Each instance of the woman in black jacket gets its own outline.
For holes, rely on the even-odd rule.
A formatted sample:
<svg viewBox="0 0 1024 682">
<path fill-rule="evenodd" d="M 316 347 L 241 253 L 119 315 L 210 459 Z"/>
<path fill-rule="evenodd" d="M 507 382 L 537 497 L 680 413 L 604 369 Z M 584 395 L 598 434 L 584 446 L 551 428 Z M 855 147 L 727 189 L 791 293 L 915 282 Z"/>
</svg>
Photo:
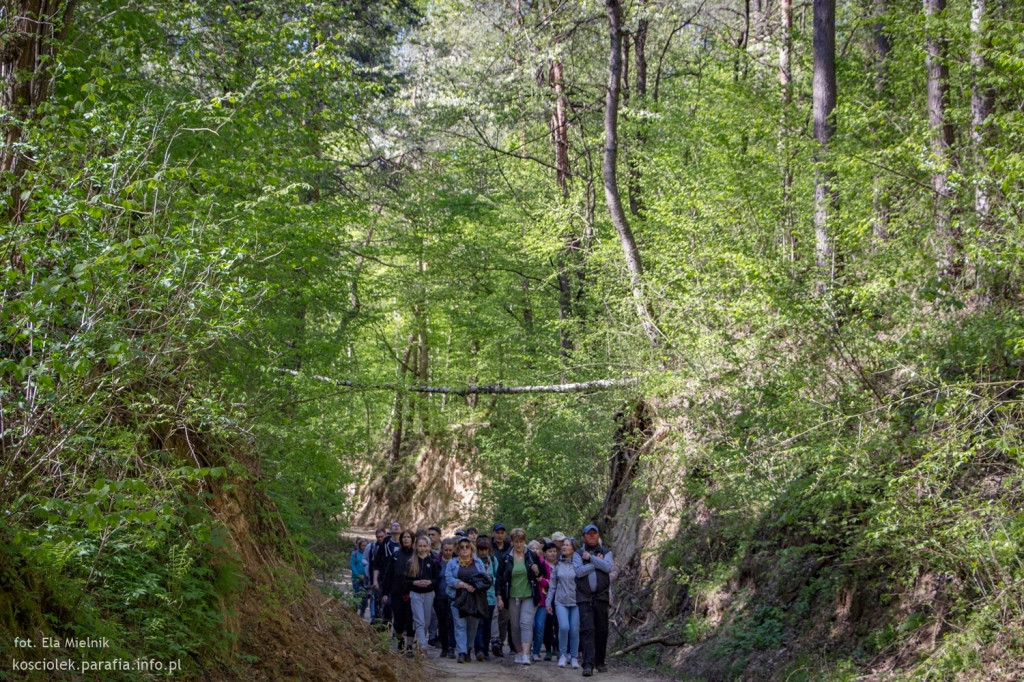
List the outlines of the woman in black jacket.
<svg viewBox="0 0 1024 682">
<path fill-rule="evenodd" d="M 438 584 L 440 569 L 430 550 L 430 539 L 425 535 L 419 535 L 415 542 L 415 553 L 408 563 L 405 575 L 406 589 L 409 595 L 418 656 L 427 657 L 428 628 L 433 605 L 435 591 Z"/>
<path fill-rule="evenodd" d="M 498 608 L 507 608 L 509 612 L 509 624 L 512 631 L 512 641 L 517 653 L 515 662 L 527 665 L 531 664 L 529 651 L 532 640 L 535 611 L 541 600 L 539 578 L 541 569 L 538 556 L 526 547 L 526 535 L 524 529 L 516 528 L 510 534 L 512 550 L 502 561 L 499 573 Z"/>
<path fill-rule="evenodd" d="M 414 555 L 412 531 L 406 530 L 400 534 L 399 547 L 386 568 L 382 588 L 384 604 L 390 604 L 392 608 L 394 633 L 398 640 L 399 651 L 408 646 L 410 656 L 413 634 L 409 590 L 406 584 L 405 576 L 410 560 Z"/>
</svg>

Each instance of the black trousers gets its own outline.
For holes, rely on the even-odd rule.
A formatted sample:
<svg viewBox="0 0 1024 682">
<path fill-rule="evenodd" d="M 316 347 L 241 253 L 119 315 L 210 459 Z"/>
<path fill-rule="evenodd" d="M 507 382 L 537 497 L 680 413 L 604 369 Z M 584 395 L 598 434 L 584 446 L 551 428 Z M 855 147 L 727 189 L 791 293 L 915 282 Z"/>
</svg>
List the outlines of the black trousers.
<svg viewBox="0 0 1024 682">
<path fill-rule="evenodd" d="M 438 625 L 438 637 L 442 651 L 445 655 L 450 651 L 455 651 L 454 628 L 454 624 L 450 608 L 450 601 L 446 595 L 442 593 L 435 596 L 434 605 L 434 610 L 437 617 Z"/>
<path fill-rule="evenodd" d="M 589 602 L 579 602 L 580 626 L 580 654 L 582 659 L 581 664 L 584 669 L 605 664 L 609 631 L 609 605 L 607 601 L 598 600 Z"/>
<path fill-rule="evenodd" d="M 410 637 L 414 636 L 413 622 L 411 605 L 408 599 L 408 593 L 392 593 L 389 599 L 392 609 L 394 634 L 399 637 L 404 636 Z"/>
</svg>

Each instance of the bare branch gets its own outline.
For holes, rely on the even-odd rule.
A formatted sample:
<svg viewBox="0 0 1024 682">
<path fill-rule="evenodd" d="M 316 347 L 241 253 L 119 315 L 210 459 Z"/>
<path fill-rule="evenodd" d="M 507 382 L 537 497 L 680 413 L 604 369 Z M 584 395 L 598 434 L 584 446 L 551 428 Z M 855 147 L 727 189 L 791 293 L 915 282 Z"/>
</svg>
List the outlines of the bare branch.
<svg viewBox="0 0 1024 682">
<path fill-rule="evenodd" d="M 279 367 L 278 371 L 297 377 L 305 376 L 334 385 L 364 390 L 407 391 L 421 393 L 455 395 L 462 396 L 487 394 L 571 393 L 614 388 L 638 384 L 641 380 L 640 376 L 622 379 L 608 379 L 562 384 L 523 386 L 505 386 L 501 384 L 487 385 L 469 385 L 464 388 L 404 385 L 391 383 L 385 384 L 364 384 L 347 380 L 339 380 L 321 375 L 304 375 L 297 371 Z"/>
</svg>

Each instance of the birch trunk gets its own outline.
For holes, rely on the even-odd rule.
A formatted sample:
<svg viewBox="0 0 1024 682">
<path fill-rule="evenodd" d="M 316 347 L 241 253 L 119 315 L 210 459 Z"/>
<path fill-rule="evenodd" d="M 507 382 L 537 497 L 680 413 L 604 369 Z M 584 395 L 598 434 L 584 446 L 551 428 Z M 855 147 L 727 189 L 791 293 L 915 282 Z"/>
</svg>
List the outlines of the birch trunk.
<svg viewBox="0 0 1024 682">
<path fill-rule="evenodd" d="M 838 196 L 834 186 L 835 176 L 829 165 L 829 145 L 835 129 L 834 115 L 837 93 L 835 66 L 835 0 L 813 0 L 813 132 L 819 146 L 816 157 L 815 170 L 814 219 L 816 264 L 820 272 L 819 276 L 826 279 L 819 284 L 831 283 L 836 277 L 836 256 L 830 222 L 838 207 Z"/>
<path fill-rule="evenodd" d="M 925 44 L 927 77 L 926 94 L 932 161 L 934 167 L 932 178 L 935 206 L 934 210 L 935 232 L 940 242 L 938 268 L 940 277 L 947 280 L 957 280 L 961 273 L 961 258 L 962 248 L 959 230 L 952 224 L 952 192 L 949 185 L 948 174 L 953 136 L 952 128 L 946 119 L 946 112 L 948 96 L 948 69 L 945 52 L 946 41 L 936 24 L 946 7 L 946 0 L 924 0 L 924 12 L 926 19 L 926 32 Z"/>
</svg>

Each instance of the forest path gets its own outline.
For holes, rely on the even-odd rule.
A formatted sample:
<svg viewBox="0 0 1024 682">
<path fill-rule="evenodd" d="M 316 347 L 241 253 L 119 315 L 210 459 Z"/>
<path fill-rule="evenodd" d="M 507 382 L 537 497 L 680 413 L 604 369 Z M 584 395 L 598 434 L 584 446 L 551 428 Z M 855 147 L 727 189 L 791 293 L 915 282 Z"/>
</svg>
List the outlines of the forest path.
<svg viewBox="0 0 1024 682">
<path fill-rule="evenodd" d="M 422 662 L 424 669 L 432 680 L 456 680 L 468 682 L 490 682 L 512 680 L 518 682 L 545 682 L 549 680 L 579 680 L 582 676 L 582 670 L 567 668 L 557 668 L 556 661 L 546 662 L 536 662 L 529 666 L 513 663 L 513 656 L 507 655 L 503 658 L 481 663 L 475 661 L 465 664 L 459 664 L 453 659 L 430 658 Z M 676 678 L 667 677 L 655 671 L 611 661 L 607 673 L 594 673 L 593 679 L 597 682 L 634 682 L 640 680 L 671 680 Z M 438 652 L 432 649 L 431 656 L 437 656 Z"/>
</svg>

